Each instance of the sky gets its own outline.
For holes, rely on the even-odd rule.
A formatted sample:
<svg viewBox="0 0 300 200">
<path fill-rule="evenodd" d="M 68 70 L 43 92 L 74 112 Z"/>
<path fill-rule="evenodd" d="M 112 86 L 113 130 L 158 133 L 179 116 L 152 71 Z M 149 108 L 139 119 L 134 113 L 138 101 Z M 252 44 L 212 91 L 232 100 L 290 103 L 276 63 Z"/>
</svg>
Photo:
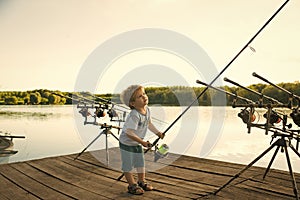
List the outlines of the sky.
<svg viewBox="0 0 300 200">
<path fill-rule="evenodd" d="M 49 1 L 31 0 L 0 0 L 0 56 L 0 90 L 5 91 L 15 90 L 20 91 L 39 89 L 45 89 L 67 91 L 86 90 L 78 84 L 91 84 L 85 89 L 97 93 L 105 93 L 120 92 L 126 84 L 135 83 L 150 86 L 165 86 L 174 85 L 201 86 L 194 83 L 198 79 L 208 83 L 222 70 L 284 2 L 283 0 L 254 0 L 250 1 L 232 0 L 94 0 L 53 0 Z M 219 79 L 219 84 L 233 86 L 222 81 L 225 76 L 245 86 L 263 82 L 252 76 L 252 72 L 256 72 L 274 83 L 299 81 L 300 49 L 300 2 L 296 0 L 290 0 L 284 8 L 256 38 L 251 44 L 255 52 L 248 48 L 232 63 Z M 129 49 L 118 52 L 125 45 L 118 38 L 132 32 L 145 29 L 166 30 L 170 32 L 161 43 L 168 45 L 168 37 L 172 38 L 178 34 L 188 39 L 184 42 L 174 40 L 171 49 L 162 49 L 159 44 L 155 44 L 153 48 L 142 48 L 128 47 L 139 39 L 131 35 L 125 42 Z M 185 46 L 187 41 L 192 41 L 202 48 L 207 55 L 207 59 L 212 62 L 214 66 L 205 63 L 201 66 L 197 66 L 188 58 L 181 55 L 181 49 L 190 48 Z M 189 54 L 197 57 L 197 53 L 190 50 Z M 84 77 L 85 70 L 95 69 L 90 71 Z M 108 45 L 108 52 L 105 51 L 104 45 Z M 209 71 L 209 68 L 215 68 L 216 70 Z M 175 47 L 180 50 L 173 52 Z M 90 62 L 97 57 L 97 61 Z"/>
</svg>

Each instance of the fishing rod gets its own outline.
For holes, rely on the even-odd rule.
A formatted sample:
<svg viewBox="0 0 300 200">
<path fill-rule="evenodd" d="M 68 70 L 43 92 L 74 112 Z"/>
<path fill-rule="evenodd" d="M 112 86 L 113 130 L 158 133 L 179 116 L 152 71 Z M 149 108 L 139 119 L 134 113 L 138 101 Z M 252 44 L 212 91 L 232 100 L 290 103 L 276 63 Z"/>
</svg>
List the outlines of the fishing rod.
<svg viewBox="0 0 300 200">
<path fill-rule="evenodd" d="M 259 102 L 260 105 L 264 104 L 263 103 L 263 98 L 264 98 L 271 102 L 272 103 L 274 103 L 280 105 L 284 105 L 284 104 L 278 101 L 278 100 L 271 97 L 267 96 L 263 94 L 248 88 L 237 83 L 225 77 L 224 80 L 224 81 L 228 82 L 232 84 L 248 91 L 260 97 Z"/>
<path fill-rule="evenodd" d="M 269 130 L 273 125 L 275 123 L 279 123 L 282 119 L 278 114 L 278 113 L 273 110 L 272 109 L 276 107 L 287 108 L 288 108 L 288 105 L 282 104 L 284 103 L 278 101 L 278 100 L 248 88 L 241 85 L 225 77 L 223 80 L 232 84 L 248 91 L 260 97 L 259 102 L 257 105 L 251 105 L 251 107 L 253 107 L 266 108 L 268 112 L 263 115 L 267 120 L 265 124 L 264 124 L 266 132 L 264 133 L 267 135 Z M 248 133 L 250 133 L 250 127 L 253 126 L 250 120 L 248 124 L 247 122 L 248 129 Z M 267 104 L 263 103 L 263 100 L 264 98 L 271 102 Z"/>
<path fill-rule="evenodd" d="M 110 100 L 108 100 L 104 98 L 94 95 L 89 92 L 83 92 L 86 94 L 90 96 L 91 97 L 96 98 L 94 99 L 99 99 L 99 100 L 104 102 L 107 103 L 120 106 L 121 108 L 122 106 L 115 103 Z M 127 108 L 123 106 L 124 109 L 129 109 Z"/>
<path fill-rule="evenodd" d="M 238 117 L 240 117 L 241 118 L 243 122 L 247 124 L 248 132 L 249 134 L 251 126 L 253 126 L 252 122 L 255 121 L 256 118 L 254 114 L 254 107 L 256 104 L 256 103 L 249 99 L 239 96 L 236 94 L 231 93 L 225 90 L 220 89 L 207 84 L 201 81 L 197 80 L 196 83 L 204 85 L 210 88 L 226 94 L 230 96 L 234 97 L 234 99 L 232 105 L 233 108 L 238 107 L 244 107 L 246 108 L 242 109 L 240 113 L 238 113 Z M 242 100 L 246 102 L 246 104 L 236 104 L 237 100 L 238 99 Z M 250 110 L 248 110 L 248 107 L 250 107 Z M 257 123 L 256 126 L 259 126 Z"/>
<path fill-rule="evenodd" d="M 96 99 L 100 99 L 98 100 L 102 101 L 112 104 L 112 108 L 118 110 L 125 112 L 127 112 L 123 114 L 129 114 L 130 110 L 128 107 L 121 105 L 123 104 L 118 104 L 110 100 L 105 99 L 98 96 L 92 94 L 88 92 L 85 93 L 92 97 Z M 154 120 L 162 124 L 166 124 L 168 123 L 161 120 L 154 117 L 150 117 Z M 124 115 L 123 118 L 124 120 L 126 117 L 126 115 Z M 125 110 L 122 110 L 123 109 Z"/>
<path fill-rule="evenodd" d="M 240 100 L 244 101 L 249 104 L 254 104 L 256 103 L 251 100 L 240 96 L 239 96 L 236 94 L 231 93 L 225 90 L 219 89 L 221 88 L 214 87 L 210 85 L 199 80 L 196 80 L 196 83 L 201 84 L 208 87 L 220 92 L 224 93 L 235 98 L 236 99 L 240 99 Z M 233 107 L 237 106 L 236 105 L 235 106 L 233 102 L 232 108 Z M 235 102 L 237 100 L 233 101 Z"/>
<path fill-rule="evenodd" d="M 288 153 L 288 147 L 291 148 L 300 158 L 299 147 L 300 139 L 299 130 L 292 130 L 292 124 L 287 122 L 288 117 L 287 114 L 282 114 L 282 117 L 277 114 L 277 112 L 271 110 L 276 107 L 282 107 L 291 109 L 292 98 L 299 100 L 297 96 L 285 89 L 277 86 L 277 88 L 289 94 L 289 100 L 290 100 L 288 104 L 284 104 L 273 98 L 266 96 L 261 93 L 255 91 L 245 87 L 227 78 L 224 78 L 225 81 L 247 90 L 259 96 L 260 100 L 258 105 L 250 105 L 254 107 L 257 106 L 261 108 L 266 108 L 268 111 L 263 116 L 267 119 L 265 124 L 252 124 L 250 121 L 246 123 L 250 134 L 250 127 L 254 127 L 264 129 L 266 134 L 270 131 L 273 133 L 271 142 L 270 143 L 271 146 L 268 148 L 248 165 L 238 173 L 232 177 L 229 181 L 222 186 L 213 193 L 215 195 L 243 173 L 272 149 L 276 146 L 276 149 L 263 176 L 263 180 L 269 171 L 272 164 L 280 148 L 282 149 L 282 152 L 285 152 L 290 173 L 293 181 L 294 193 L 297 199 L 299 195 L 298 192 L 295 177 L 294 177 Z M 261 79 L 270 84 L 275 86 L 276 85 L 255 73 L 252 74 L 252 75 Z M 263 98 L 267 99 L 272 103 L 264 104 L 263 102 Z M 278 123 L 282 121 L 282 126 L 278 127 L 274 126 L 274 123 Z M 293 139 L 297 140 L 296 141 L 296 149 L 292 144 Z M 279 138 L 274 143 L 273 140 L 279 136 Z M 300 114 L 297 118 L 297 120 L 300 120 Z M 197 83 L 201 83 L 198 80 Z M 295 123 L 296 123 L 293 117 L 292 117 Z M 299 107 L 298 104 L 297 111 Z"/>
<path fill-rule="evenodd" d="M 250 46 L 250 45 L 254 40 L 261 32 L 273 19 L 288 2 L 290 0 L 286 0 L 284 4 L 270 17 L 267 21 L 259 30 L 244 46 L 233 58 L 221 71 L 209 84 L 210 85 L 212 85 L 227 69 L 239 56 L 246 48 Z M 195 102 L 197 102 L 200 97 L 205 93 L 208 88 L 207 86 L 197 97 L 172 123 L 167 128 L 163 133 L 165 135 L 169 130 L 191 107 Z M 152 146 L 155 146 L 158 142 L 160 139 L 160 137 L 159 137 L 153 142 Z M 145 152 L 145 153 L 149 151 L 151 149 L 147 149 Z"/>
<path fill-rule="evenodd" d="M 238 107 L 244 107 L 255 106 L 257 105 L 256 102 L 255 102 L 251 100 L 237 95 L 238 94 L 231 93 L 225 90 L 220 89 L 212 86 L 209 86 L 208 84 L 198 80 L 197 79 L 196 83 L 204 85 L 209 87 L 220 92 L 222 92 L 228 95 L 241 100 L 245 101 L 248 104 L 238 104 L 237 106 L 236 101 L 236 100 L 233 101 L 232 106 L 233 108 Z M 281 112 L 283 111 L 276 110 L 276 112 L 282 115 L 283 115 L 285 114 Z"/>
<path fill-rule="evenodd" d="M 72 101 L 72 103 L 77 102 L 77 104 L 82 103 L 93 103 L 95 102 L 89 99 L 86 99 L 80 98 L 80 96 L 70 93 L 72 94 L 72 97 L 68 96 L 55 92 L 51 91 L 51 93 L 57 96 L 68 99 Z M 75 98 L 76 97 L 78 98 Z"/>
<path fill-rule="evenodd" d="M 298 102 L 298 107 L 300 104 L 300 96 L 298 96 L 287 90 L 286 89 L 279 86 L 275 84 L 263 77 L 254 72 L 252 74 L 254 77 L 258 78 L 271 85 L 282 91 L 286 93 L 290 96 L 289 101 L 289 108 L 293 107 L 292 106 L 292 100 L 293 98 L 297 100 Z"/>
<path fill-rule="evenodd" d="M 50 92 L 53 94 L 61 97 L 64 98 L 72 100 L 73 102 L 77 102 L 78 104 L 82 103 L 85 104 L 89 103 L 90 104 L 104 104 L 98 101 L 92 100 L 83 96 L 81 96 L 75 93 L 71 93 L 72 97 L 68 96 L 55 92 Z"/>
<path fill-rule="evenodd" d="M 254 72 L 252 75 L 255 77 L 260 79 L 269 84 L 286 93 L 289 95 L 289 99 L 288 108 L 292 109 L 293 110 L 292 111 L 292 113 L 290 113 L 290 117 L 292 118 L 294 123 L 298 126 L 300 126 L 300 113 L 299 109 L 300 105 L 300 97 L 289 91 L 284 88 L 281 87 L 275 84 L 263 77 Z M 296 108 L 292 108 L 292 104 L 294 98 L 295 99 L 298 101 L 298 104 Z"/>
<path fill-rule="evenodd" d="M 108 109 L 110 104 L 112 103 L 108 102 L 104 102 L 93 100 L 90 99 L 81 95 L 79 95 L 75 93 L 74 94 L 73 92 L 72 97 L 74 96 L 79 98 L 80 99 L 84 100 L 84 104 L 88 103 L 93 104 L 97 104 L 102 107 Z M 85 94 L 87 94 L 86 92 Z"/>
<path fill-rule="evenodd" d="M 80 109 L 79 112 L 85 120 L 84 121 L 84 125 L 89 124 L 95 124 L 97 119 L 97 118 L 101 118 L 106 116 L 107 113 L 110 118 L 110 121 L 120 121 L 118 122 L 124 121 L 125 116 L 124 115 L 123 119 L 119 119 L 119 115 L 117 113 L 112 107 L 110 104 L 97 101 L 93 100 L 90 99 L 78 94 L 72 94 L 72 97 L 61 94 L 55 92 L 51 92 L 55 95 L 68 99 L 72 100 L 73 104 L 75 101 L 77 104 L 77 108 Z M 86 119 L 90 116 L 94 117 L 94 121 L 90 123 Z M 95 109 L 94 114 L 93 114 L 88 110 L 91 109 Z M 118 116 L 118 120 L 113 119 Z"/>
<path fill-rule="evenodd" d="M 210 85 L 211 85 L 226 71 L 229 67 L 240 55 L 247 47 L 250 47 L 250 45 L 254 40 L 261 32 L 273 19 L 288 2 L 290 0 L 286 0 L 284 4 L 268 19 L 265 23 L 254 35 L 242 48 L 233 58 L 221 71 L 209 84 Z M 208 87 L 206 87 L 197 97 L 179 116 L 171 123 L 163 133 L 164 136 L 178 120 L 189 110 L 194 103 L 198 101 L 199 98 L 207 91 Z M 158 137 L 152 144 L 151 147 L 156 146 L 156 145 L 159 141 L 162 138 Z M 152 148 L 149 148 L 145 150 L 144 153 L 146 153 Z M 124 176 L 124 172 L 118 179 L 119 180 Z"/>
<path fill-rule="evenodd" d="M 111 105 L 110 110 L 109 108 L 108 113 L 111 119 L 111 121 L 115 121 L 124 122 L 128 113 L 129 113 L 129 109 L 126 107 L 113 102 L 110 100 L 105 99 L 98 96 L 94 95 L 89 92 L 85 92 L 84 94 L 88 95 L 94 99 L 97 100 L 97 99 L 101 101 L 99 102 L 105 102 L 103 103 Z M 122 112 L 122 119 L 121 119 L 116 111 Z M 115 117 L 119 118 L 116 120 L 112 119 Z"/>
<path fill-rule="evenodd" d="M 112 135 L 116 140 L 119 140 L 117 136 L 112 132 L 110 130 L 113 128 L 118 130 L 118 135 L 121 128 L 119 126 L 107 125 L 106 123 L 102 124 L 97 122 L 97 118 L 101 118 L 106 116 L 107 113 L 110 118 L 110 121 L 118 121 L 120 126 L 121 121 L 123 121 L 123 120 L 119 118 L 118 112 L 114 109 L 112 108 L 115 106 L 110 103 L 112 102 L 104 101 L 106 102 L 93 100 L 83 96 L 81 96 L 85 94 L 77 95 L 72 95 L 72 97 L 80 98 L 80 99 L 84 100 L 83 103 L 79 102 L 76 107 L 82 109 L 78 112 L 84 117 L 84 125 L 90 124 L 93 125 L 100 126 L 100 129 L 104 129 L 98 135 L 98 136 L 93 139 L 74 159 L 75 160 L 85 152 L 100 136 L 104 134 L 106 137 L 106 160 L 108 164 L 108 135 Z M 88 116 L 92 116 L 94 120 L 92 121 L 88 121 Z M 90 109 L 95 109 L 95 111 L 93 115 L 89 110 Z M 125 114 L 124 116 L 125 111 L 121 111 L 123 112 L 124 119 L 126 115 Z M 118 120 L 113 119 L 117 116 Z"/>
</svg>

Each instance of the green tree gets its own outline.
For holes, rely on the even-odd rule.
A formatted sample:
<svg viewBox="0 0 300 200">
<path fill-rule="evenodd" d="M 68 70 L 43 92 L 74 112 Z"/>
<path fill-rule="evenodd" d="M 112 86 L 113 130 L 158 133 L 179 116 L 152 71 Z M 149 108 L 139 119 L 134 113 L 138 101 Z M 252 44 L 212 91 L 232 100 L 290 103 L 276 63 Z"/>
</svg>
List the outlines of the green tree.
<svg viewBox="0 0 300 200">
<path fill-rule="evenodd" d="M 5 104 L 11 105 L 15 105 L 18 104 L 18 100 L 16 96 L 8 96 L 10 97 L 6 97 L 5 100 Z"/>
<path fill-rule="evenodd" d="M 60 97 L 56 95 L 52 94 L 50 94 L 48 98 L 49 102 L 49 104 L 58 104 L 60 100 Z"/>
<path fill-rule="evenodd" d="M 41 96 L 39 92 L 34 92 L 36 93 L 31 93 L 30 96 L 30 103 L 35 105 L 40 103 L 41 101 Z"/>
<path fill-rule="evenodd" d="M 45 105 L 49 104 L 49 100 L 46 98 L 42 97 L 41 100 L 40 104 Z"/>
</svg>

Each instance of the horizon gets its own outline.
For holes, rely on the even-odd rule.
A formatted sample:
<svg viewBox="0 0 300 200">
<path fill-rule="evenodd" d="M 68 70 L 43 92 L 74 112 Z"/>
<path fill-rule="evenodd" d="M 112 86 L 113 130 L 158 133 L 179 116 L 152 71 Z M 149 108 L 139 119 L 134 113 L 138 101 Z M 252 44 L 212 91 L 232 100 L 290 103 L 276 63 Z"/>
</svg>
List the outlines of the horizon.
<svg viewBox="0 0 300 200">
<path fill-rule="evenodd" d="M 19 90 L 1 90 L 0 88 L 0 92 L 26 92 L 38 90 L 46 90 L 53 91 L 66 92 L 73 93 L 90 92 L 88 91 L 67 91 L 56 89 L 40 88 L 35 88 L 37 89 Z M 167 87 L 168 88 L 177 87 L 200 88 L 206 88 L 206 86 L 192 86 L 178 85 L 175 85 L 171 86 L 145 86 L 145 88 L 163 88 Z M 296 84 L 300 82 L 300 81 L 292 81 L 294 82 L 289 82 L 273 83 L 277 85 L 282 84 Z M 266 85 L 270 85 L 272 84 L 264 83 L 253 83 L 255 84 L 246 85 L 242 85 L 245 87 L 249 87 L 253 85 L 261 84 Z M 231 87 L 229 88 L 238 87 L 233 85 L 229 85 L 225 84 L 227 85 L 217 86 L 215 87 Z M 120 94 L 118 93 L 92 93 L 95 94 L 101 95 L 112 94 Z M 278 91 L 280 91 L 279 89 Z"/>
</svg>

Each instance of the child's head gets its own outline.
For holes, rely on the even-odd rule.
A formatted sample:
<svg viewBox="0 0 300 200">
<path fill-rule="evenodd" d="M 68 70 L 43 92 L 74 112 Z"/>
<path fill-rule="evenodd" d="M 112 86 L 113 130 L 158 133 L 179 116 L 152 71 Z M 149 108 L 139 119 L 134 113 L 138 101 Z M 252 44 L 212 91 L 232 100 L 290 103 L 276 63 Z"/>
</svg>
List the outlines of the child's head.
<svg viewBox="0 0 300 200">
<path fill-rule="evenodd" d="M 123 103 L 132 109 L 135 107 L 131 104 L 135 101 L 137 92 L 138 91 L 141 89 L 144 89 L 144 87 L 140 85 L 131 85 L 120 94 L 120 98 Z"/>
</svg>

